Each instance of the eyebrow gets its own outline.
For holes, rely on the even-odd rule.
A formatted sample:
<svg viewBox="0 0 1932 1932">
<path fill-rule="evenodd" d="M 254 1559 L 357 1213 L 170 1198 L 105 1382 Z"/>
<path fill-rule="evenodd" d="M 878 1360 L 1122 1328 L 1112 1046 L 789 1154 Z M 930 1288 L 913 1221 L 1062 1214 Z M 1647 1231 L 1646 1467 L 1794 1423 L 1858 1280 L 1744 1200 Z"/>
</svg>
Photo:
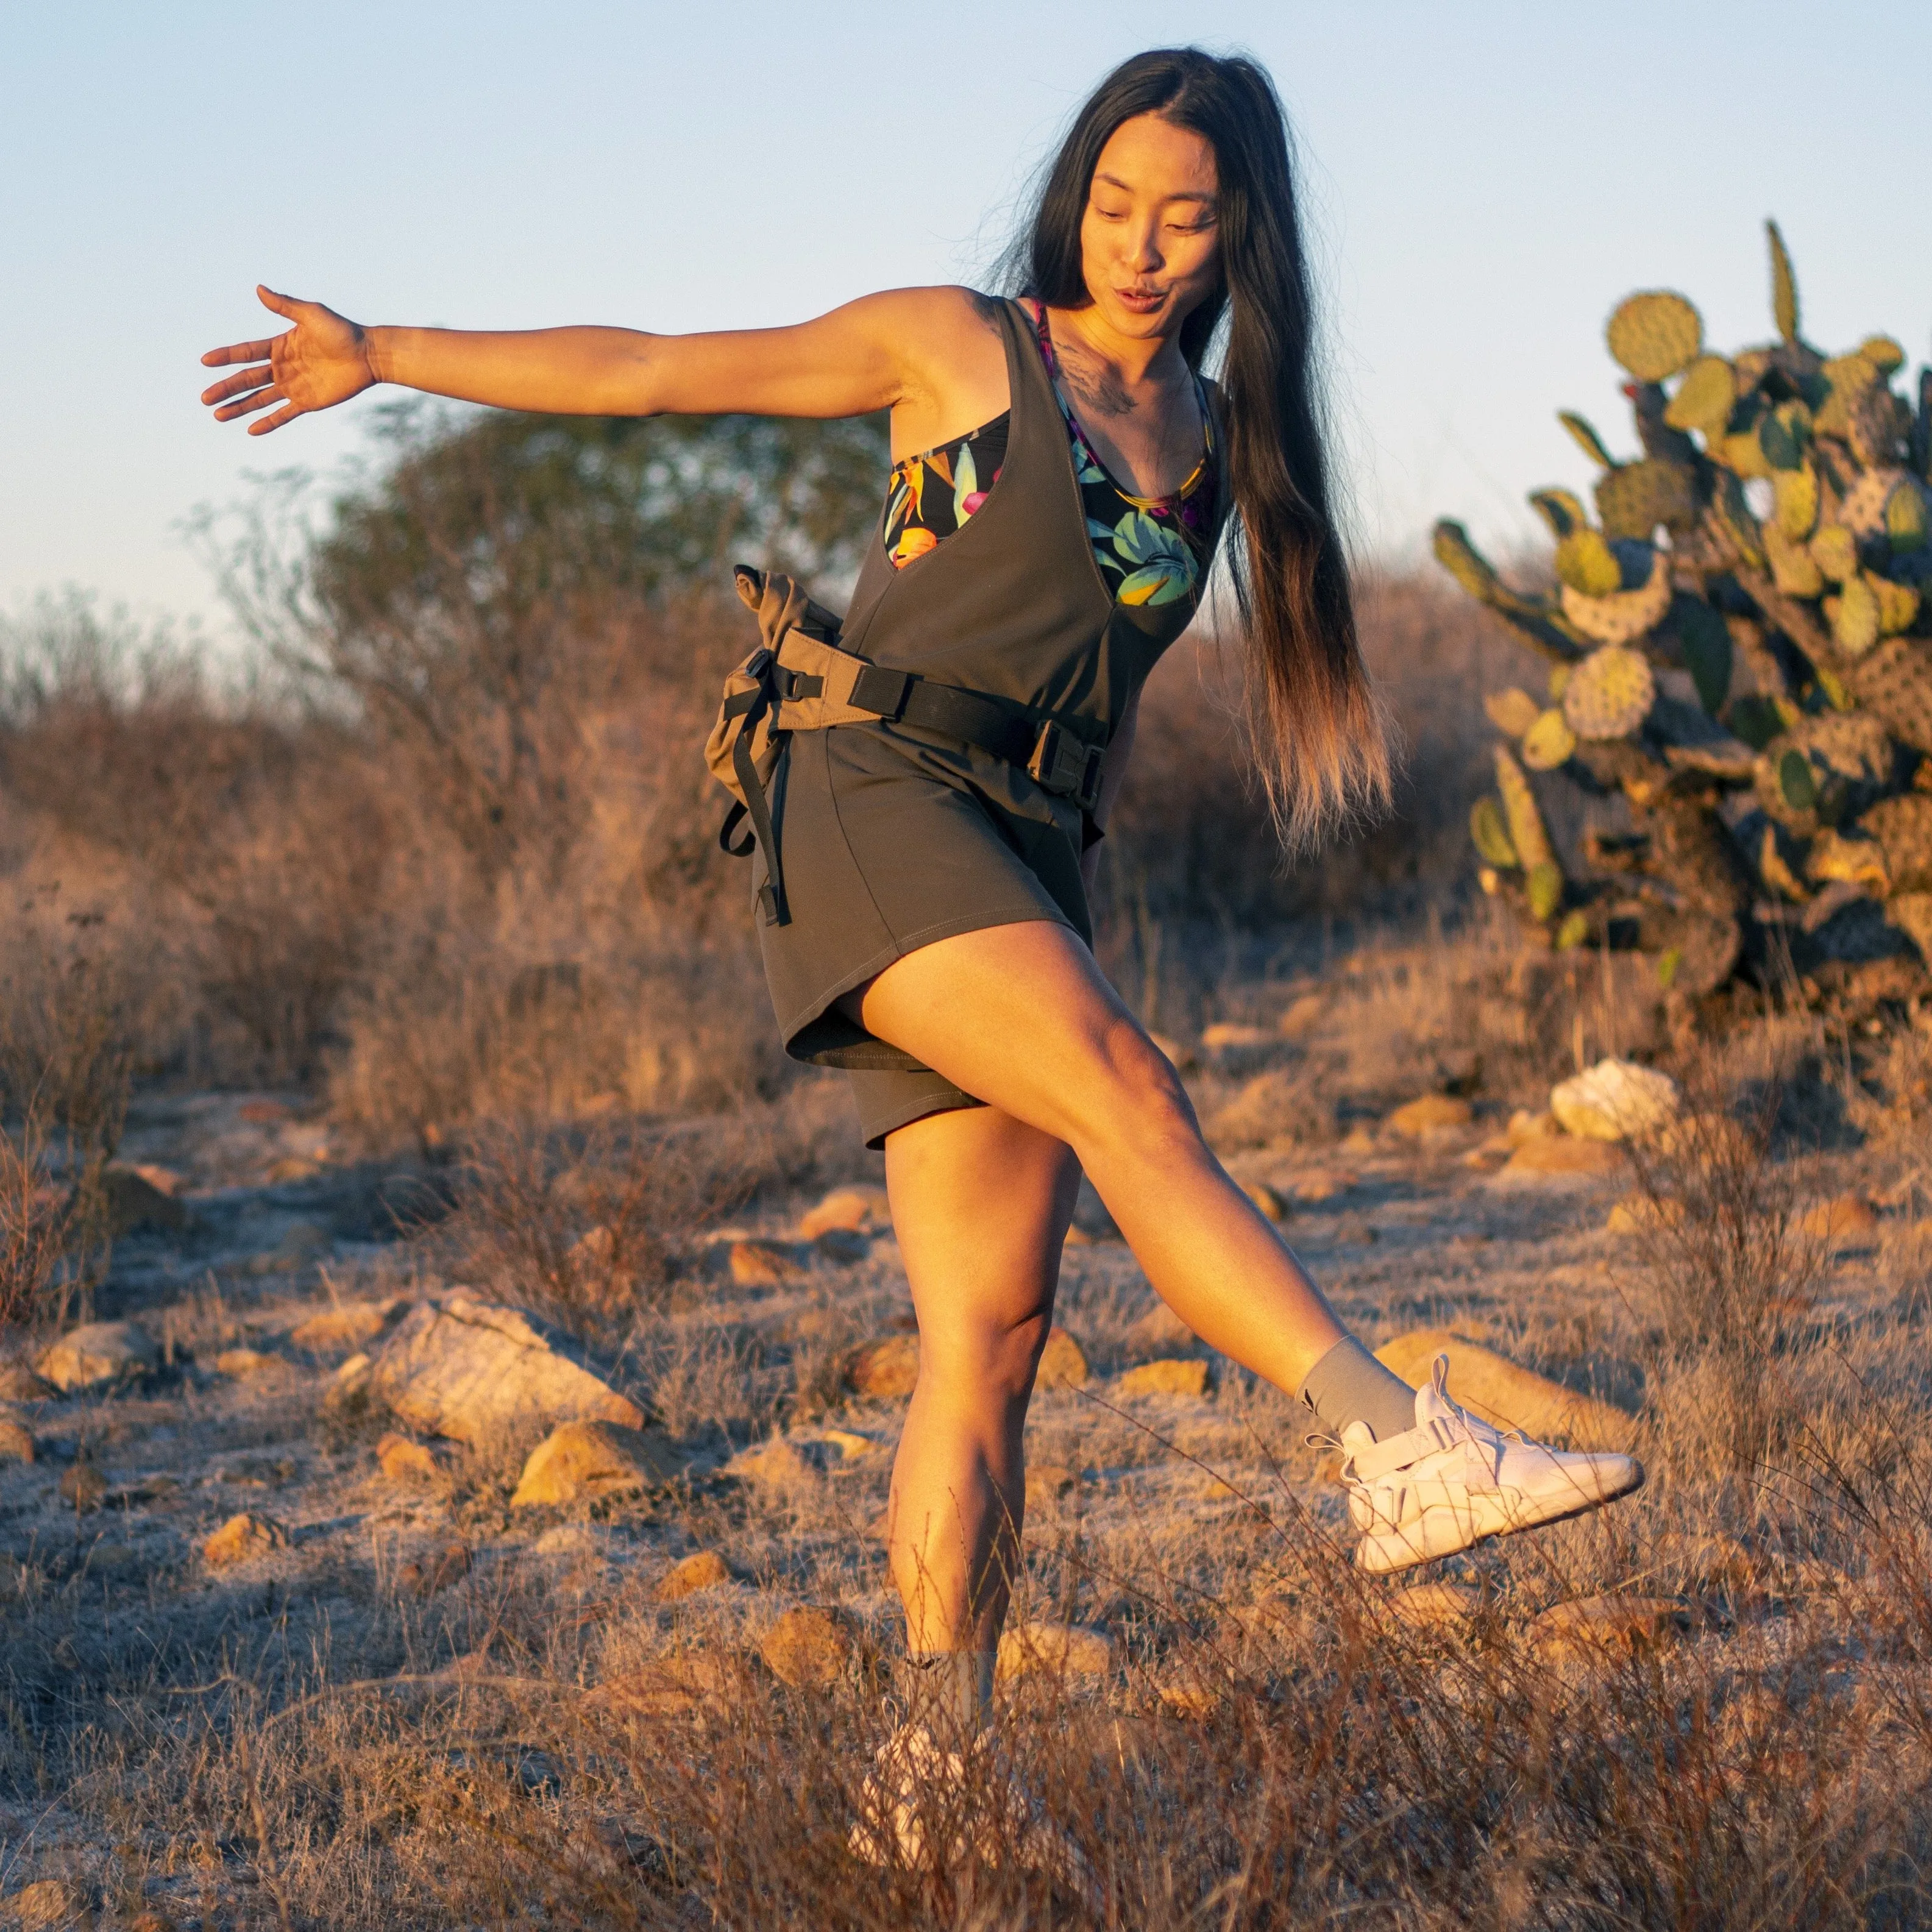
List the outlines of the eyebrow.
<svg viewBox="0 0 1932 1932">
<path fill-rule="evenodd" d="M 1168 200 L 1183 200 L 1201 202 L 1211 206 L 1217 200 L 1215 194 L 1207 193 L 1184 190 L 1164 197 Z M 1096 182 L 1103 182 L 1130 194 L 1134 192 L 1132 184 L 1111 174 L 1096 172 L 1093 179 Z"/>
</svg>

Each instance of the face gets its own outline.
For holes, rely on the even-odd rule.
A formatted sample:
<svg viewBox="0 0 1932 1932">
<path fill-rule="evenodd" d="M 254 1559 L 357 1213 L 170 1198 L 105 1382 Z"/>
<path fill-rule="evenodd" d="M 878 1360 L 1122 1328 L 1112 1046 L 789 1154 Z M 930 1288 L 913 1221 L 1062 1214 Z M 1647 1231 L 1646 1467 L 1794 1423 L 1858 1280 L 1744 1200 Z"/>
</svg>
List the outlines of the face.
<svg viewBox="0 0 1932 1932">
<path fill-rule="evenodd" d="M 1215 290 L 1220 280 L 1216 204 L 1218 175 L 1214 148 L 1204 138 L 1152 113 L 1123 122 L 1106 143 L 1096 167 L 1082 225 L 1083 273 L 1099 320 L 1124 335 L 1139 339 L 1173 336 L 1190 312 Z"/>
</svg>

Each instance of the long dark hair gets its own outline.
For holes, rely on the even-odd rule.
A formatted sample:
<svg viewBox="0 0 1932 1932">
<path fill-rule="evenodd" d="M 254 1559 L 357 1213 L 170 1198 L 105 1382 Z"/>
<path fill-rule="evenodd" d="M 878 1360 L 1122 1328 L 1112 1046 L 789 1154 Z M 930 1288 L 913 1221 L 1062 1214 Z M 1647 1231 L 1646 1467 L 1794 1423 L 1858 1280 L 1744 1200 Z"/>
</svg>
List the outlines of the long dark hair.
<svg viewBox="0 0 1932 1932">
<path fill-rule="evenodd" d="M 1199 370 L 1225 319 L 1227 329 L 1220 374 L 1226 397 L 1227 458 L 1234 508 L 1228 555 L 1245 638 L 1250 715 L 1259 767 L 1277 825 L 1292 848 L 1389 796 L 1390 760 L 1384 722 L 1360 659 L 1346 557 L 1332 499 L 1320 386 L 1313 359 L 1312 286 L 1301 236 L 1286 117 L 1268 74 L 1253 61 L 1184 48 L 1152 50 L 1131 58 L 1108 75 L 1081 109 L 1040 186 L 1030 222 L 1006 258 L 1006 279 L 1016 290 L 1057 308 L 1078 310 L 1091 302 L 1083 274 L 1081 226 L 1100 154 L 1118 125 L 1151 112 L 1208 140 L 1216 155 L 1221 284 L 1183 323 L 1178 346 L 1190 366 Z"/>
</svg>

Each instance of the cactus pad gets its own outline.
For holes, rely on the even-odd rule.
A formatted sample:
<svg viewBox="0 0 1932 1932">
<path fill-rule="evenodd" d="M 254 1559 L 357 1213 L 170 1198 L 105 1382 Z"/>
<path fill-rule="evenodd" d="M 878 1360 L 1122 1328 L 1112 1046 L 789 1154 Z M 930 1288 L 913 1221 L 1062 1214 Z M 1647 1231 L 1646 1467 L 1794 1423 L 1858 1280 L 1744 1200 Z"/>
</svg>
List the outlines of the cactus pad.
<svg viewBox="0 0 1932 1932">
<path fill-rule="evenodd" d="M 1536 800 L 1522 769 L 1513 755 L 1505 748 L 1497 747 L 1494 755 L 1498 794 L 1502 800 L 1510 843 L 1526 872 L 1544 863 L 1554 863 L 1554 854 Z"/>
<path fill-rule="evenodd" d="M 1719 614 L 1704 599 L 1688 595 L 1674 598 L 1670 615 L 1670 626 L 1676 635 L 1686 669 L 1690 672 L 1701 704 L 1714 718 L 1730 694 L 1732 673 L 1733 646 L 1730 632 Z"/>
<path fill-rule="evenodd" d="M 1577 738 L 1609 741 L 1627 736 L 1642 723 L 1655 700 L 1656 684 L 1650 665 L 1641 652 L 1613 644 L 1592 653 L 1574 668 L 1564 694 L 1562 714 Z"/>
<path fill-rule="evenodd" d="M 1472 808 L 1470 824 L 1472 841 L 1481 856 L 1491 866 L 1505 870 L 1516 868 L 1519 861 L 1498 802 L 1486 795 L 1479 799 Z"/>
<path fill-rule="evenodd" d="M 1648 542 L 1660 524 L 1676 530 L 1688 529 L 1696 520 L 1698 506 L 1693 474 L 1680 464 L 1647 459 L 1612 469 L 1598 480 L 1594 494 L 1604 532 L 1610 538 Z"/>
<path fill-rule="evenodd" d="M 1532 493 L 1528 500 L 1559 543 L 1588 526 L 1588 517 L 1582 502 L 1573 493 L 1561 488 L 1552 488 Z"/>
<path fill-rule="evenodd" d="M 1876 598 L 1880 636 L 1898 634 L 1910 629 L 1917 616 L 1920 604 L 1920 593 L 1917 588 L 1867 572 L 1862 580 Z"/>
<path fill-rule="evenodd" d="M 1841 583 L 1856 575 L 1858 569 L 1858 545 L 1854 533 L 1842 524 L 1833 523 L 1821 526 L 1811 538 L 1809 546 L 1810 554 L 1826 578 Z"/>
<path fill-rule="evenodd" d="M 1697 310 L 1686 298 L 1670 291 L 1643 292 L 1629 297 L 1613 312 L 1606 327 L 1606 339 L 1612 357 L 1640 382 L 1658 382 L 1685 368 L 1699 355 L 1702 338 L 1702 322 Z"/>
<path fill-rule="evenodd" d="M 1792 263 L 1777 222 L 1767 220 L 1766 228 L 1772 259 L 1773 311 L 1775 324 L 1785 342 L 1796 346 L 1799 339 L 1799 308 L 1798 292 Z"/>
<path fill-rule="evenodd" d="M 1885 639 L 1864 658 L 1845 668 L 1845 685 L 1861 707 L 1881 728 L 1919 752 L 1932 755 L 1932 646 L 1918 638 L 1895 636 Z"/>
<path fill-rule="evenodd" d="M 1798 542 L 1808 538 L 1816 526 L 1820 509 L 1819 478 L 1814 466 L 1808 460 L 1793 468 L 1776 471 L 1773 476 L 1776 526 L 1786 537 Z"/>
<path fill-rule="evenodd" d="M 1700 430 L 1708 437 L 1720 434 L 1727 425 L 1739 394 L 1738 379 L 1731 364 L 1720 356 L 1701 355 L 1685 371 L 1681 384 L 1666 409 L 1664 418 L 1668 426 L 1681 430 Z"/>
<path fill-rule="evenodd" d="M 1543 862 L 1528 869 L 1526 877 L 1530 910 L 1535 920 L 1546 922 L 1561 907 L 1565 889 L 1564 875 L 1552 860 Z"/>
<path fill-rule="evenodd" d="M 1528 693 L 1513 686 L 1504 691 L 1486 695 L 1483 700 L 1486 714 L 1497 728 L 1513 739 L 1520 739 L 1535 722 L 1543 708 Z"/>
<path fill-rule="evenodd" d="M 1568 762 L 1576 749 L 1576 739 L 1561 709 L 1552 708 L 1540 713 L 1522 740 L 1520 749 L 1523 763 L 1533 770 L 1554 770 Z"/>
<path fill-rule="evenodd" d="M 1560 582 L 1592 597 L 1610 595 L 1624 588 L 1622 566 L 1601 532 L 1586 526 L 1575 530 L 1558 544 L 1554 565 Z"/>
<path fill-rule="evenodd" d="M 1838 598 L 1826 599 L 1826 610 L 1832 626 L 1832 634 L 1840 649 L 1854 658 L 1862 656 L 1876 643 L 1881 634 L 1882 613 L 1880 598 L 1865 577 L 1857 574 L 1846 579 Z"/>
<path fill-rule="evenodd" d="M 1929 504 L 1925 488 L 1910 476 L 1905 476 L 1886 497 L 1884 513 L 1885 532 L 1895 553 L 1909 554 L 1924 548 L 1932 532 L 1932 504 Z"/>
<path fill-rule="evenodd" d="M 1932 795 L 1914 794 L 1884 800 L 1866 810 L 1860 821 L 1860 828 L 1879 842 L 1893 892 L 1932 892 Z"/>
<path fill-rule="evenodd" d="M 1669 608 L 1672 594 L 1668 559 L 1661 551 L 1654 553 L 1648 578 L 1640 588 L 1597 596 L 1580 592 L 1566 583 L 1561 590 L 1563 612 L 1575 630 L 1597 642 L 1610 644 L 1626 644 L 1645 634 L 1658 623 Z"/>
<path fill-rule="evenodd" d="M 1888 378 L 1902 367 L 1907 359 L 1905 350 L 1894 339 L 1883 334 L 1875 334 L 1862 343 L 1858 352 L 1873 364 L 1882 378 Z"/>
<path fill-rule="evenodd" d="M 1786 536 L 1775 522 L 1763 526 L 1763 540 L 1775 587 L 1785 596 L 1806 598 L 1820 596 L 1824 590 L 1826 580 L 1808 546 Z"/>
<path fill-rule="evenodd" d="M 1604 469 L 1612 468 L 1614 462 L 1594 428 L 1587 419 L 1574 412 L 1560 411 L 1557 418 L 1587 455 Z"/>
<path fill-rule="evenodd" d="M 1859 536 L 1874 536 L 1886 530 L 1887 507 L 1891 496 L 1901 484 L 1910 485 L 1910 480 L 1903 469 L 1888 466 L 1864 470 L 1843 494 L 1837 513 L 1837 520 Z"/>
</svg>

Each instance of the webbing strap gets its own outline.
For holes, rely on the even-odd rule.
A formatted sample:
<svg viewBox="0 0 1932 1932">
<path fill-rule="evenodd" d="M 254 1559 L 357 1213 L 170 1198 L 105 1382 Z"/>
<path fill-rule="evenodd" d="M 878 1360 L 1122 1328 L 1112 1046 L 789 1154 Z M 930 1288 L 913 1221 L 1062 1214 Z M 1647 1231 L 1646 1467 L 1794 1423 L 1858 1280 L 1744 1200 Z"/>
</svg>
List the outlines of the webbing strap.
<svg viewBox="0 0 1932 1932">
<path fill-rule="evenodd" d="M 725 707 L 727 716 L 743 716 L 746 720 L 733 745 L 733 765 L 745 801 L 742 808 L 734 806 L 720 830 L 719 844 L 734 856 L 749 856 L 750 844 L 735 848 L 729 840 L 742 812 L 748 814 L 756 843 L 765 853 L 768 880 L 758 894 L 766 924 L 788 924 L 789 912 L 784 890 L 778 838 L 752 755 L 751 747 L 757 723 L 770 700 L 770 682 L 762 681 L 758 687 L 730 701 Z"/>
</svg>

